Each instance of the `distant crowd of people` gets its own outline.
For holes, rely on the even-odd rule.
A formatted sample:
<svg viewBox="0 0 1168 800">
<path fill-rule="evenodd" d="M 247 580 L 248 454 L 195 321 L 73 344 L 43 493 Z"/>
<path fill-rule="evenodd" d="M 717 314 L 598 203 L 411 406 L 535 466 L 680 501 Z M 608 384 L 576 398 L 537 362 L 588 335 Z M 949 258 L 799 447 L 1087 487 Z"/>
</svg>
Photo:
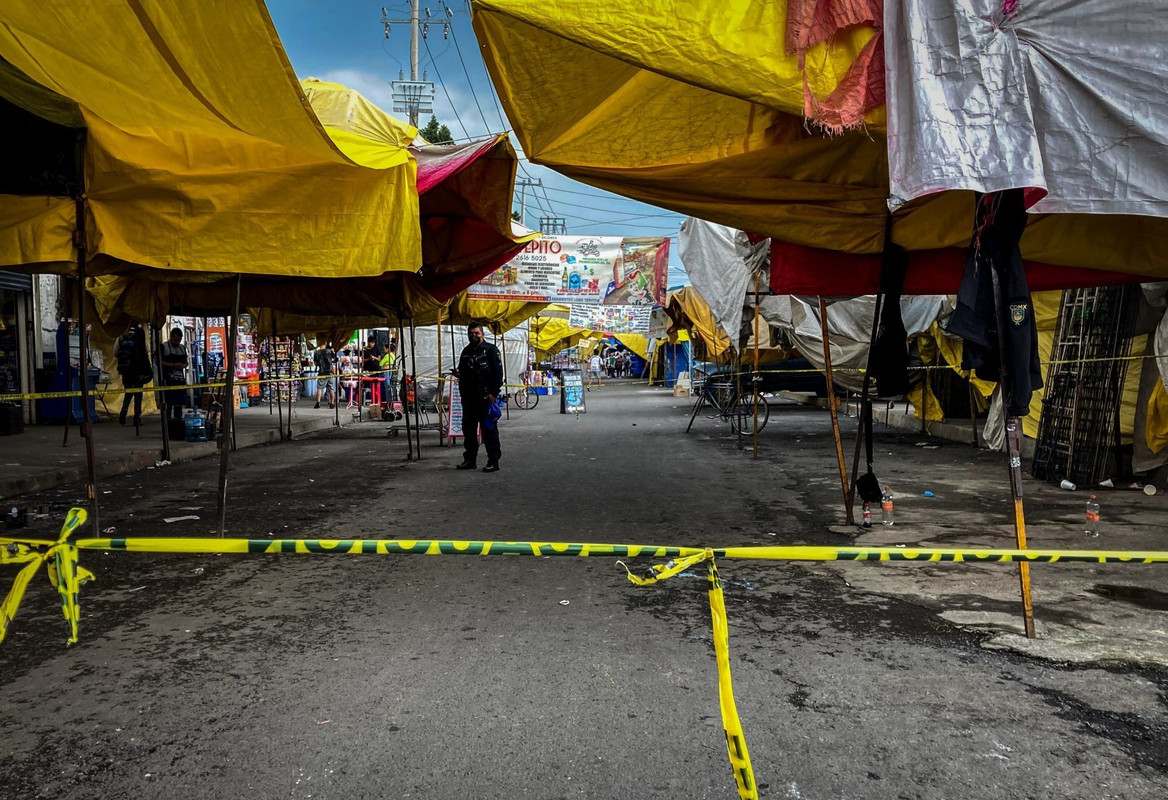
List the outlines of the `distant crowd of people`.
<svg viewBox="0 0 1168 800">
<path fill-rule="evenodd" d="M 396 341 L 391 341 L 385 349 L 379 346 L 375 337 L 370 336 L 364 348 L 359 352 L 354 348 L 346 348 L 337 353 L 330 343 L 314 351 L 313 358 L 318 374 L 316 403 L 314 408 L 319 408 L 322 401 L 327 399 L 329 408 L 333 408 L 339 397 L 353 405 L 361 373 L 381 379 L 384 389 L 382 396 L 388 401 L 396 400 L 397 372 L 398 361 Z"/>
</svg>

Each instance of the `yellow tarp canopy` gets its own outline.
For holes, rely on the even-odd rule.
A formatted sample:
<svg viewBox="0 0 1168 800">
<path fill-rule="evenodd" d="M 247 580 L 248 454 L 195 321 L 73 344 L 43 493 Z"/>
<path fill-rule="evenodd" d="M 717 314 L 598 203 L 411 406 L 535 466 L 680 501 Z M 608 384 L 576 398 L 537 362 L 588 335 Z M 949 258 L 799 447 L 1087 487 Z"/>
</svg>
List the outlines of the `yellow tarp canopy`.
<svg viewBox="0 0 1168 800">
<path fill-rule="evenodd" d="M 84 163 L 90 274 L 126 272 L 148 268 L 168 271 L 313 276 L 374 276 L 393 271 L 415 272 L 422 262 L 414 161 L 405 147 L 413 128 L 398 129 L 396 148 L 368 153 L 346 133 L 322 125 L 299 86 L 263 4 L 218 0 L 178 5 L 160 0 L 111 0 L 101 3 L 42 2 L 8 3 L 0 11 L 0 56 L 30 79 L 77 106 L 86 129 Z M 75 271 L 69 236 L 75 221 L 71 200 L 0 196 L 0 264 L 61 273 Z M 0 94 L 34 113 L 28 91 L 15 80 L 0 75 Z"/>
<path fill-rule="evenodd" d="M 879 116 L 870 117 L 867 128 L 830 137 L 809 129 L 803 118 L 802 76 L 796 55 L 785 55 L 787 2 L 646 0 L 632 7 L 619 0 L 480 0 L 474 4 L 474 27 L 490 74 L 525 153 L 532 160 L 591 185 L 672 210 L 803 245 L 853 253 L 878 253 L 882 249 L 889 188 L 886 143 Z M 1052 264 L 1168 276 L 1168 219 L 1067 214 L 1031 217 L 1021 245 L 1024 258 Z M 914 200 L 896 213 L 892 238 L 911 251 L 969 244 L 974 206 L 971 192 L 948 192 Z M 818 98 L 832 91 L 874 31 L 856 25 L 806 53 L 808 86 Z"/>
<path fill-rule="evenodd" d="M 700 357 L 705 359 L 716 360 L 722 357 L 732 346 L 731 340 L 721 328 L 704 298 L 692 287 L 685 287 L 670 294 L 667 300 L 666 310 L 671 320 L 670 333 L 691 330 L 705 348 Z"/>
</svg>

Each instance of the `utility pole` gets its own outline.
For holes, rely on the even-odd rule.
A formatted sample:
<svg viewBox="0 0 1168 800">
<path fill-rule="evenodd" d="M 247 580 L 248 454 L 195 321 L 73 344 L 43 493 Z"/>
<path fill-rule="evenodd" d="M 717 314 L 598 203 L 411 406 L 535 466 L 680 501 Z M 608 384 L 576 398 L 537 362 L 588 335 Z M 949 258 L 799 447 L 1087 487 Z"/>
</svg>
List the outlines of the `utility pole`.
<svg viewBox="0 0 1168 800">
<path fill-rule="evenodd" d="M 559 217 L 540 217 L 540 231 L 545 234 L 550 235 L 566 235 L 566 219 Z"/>
<path fill-rule="evenodd" d="M 526 178 L 521 178 L 516 180 L 516 185 L 521 188 L 521 196 L 520 223 L 526 227 L 526 204 L 525 200 L 526 192 L 526 188 L 530 186 L 534 187 L 538 186 L 542 187 L 542 179 L 536 179 L 534 180 Z"/>
<path fill-rule="evenodd" d="M 418 73 L 419 55 L 418 51 L 419 43 L 419 8 L 420 0 L 411 0 L 410 35 L 410 80 L 415 83 L 418 79 Z M 412 109 L 410 123 L 416 127 L 418 122 L 417 115 L 417 109 Z"/>
<path fill-rule="evenodd" d="M 393 110 L 408 112 L 410 124 L 417 128 L 419 113 L 432 113 L 434 90 L 433 84 L 428 82 L 424 73 L 420 81 L 418 76 L 419 58 L 419 38 L 428 38 L 430 14 L 429 8 L 425 9 L 425 22 L 420 17 L 420 0 L 411 0 L 411 11 L 409 19 L 392 19 L 388 17 L 386 9 L 382 7 L 382 22 L 385 38 L 389 39 L 391 24 L 408 24 L 410 28 L 410 74 L 408 83 L 401 79 L 391 83 L 393 87 Z M 444 38 L 449 38 L 452 12 L 446 7 L 446 19 L 442 22 Z"/>
</svg>

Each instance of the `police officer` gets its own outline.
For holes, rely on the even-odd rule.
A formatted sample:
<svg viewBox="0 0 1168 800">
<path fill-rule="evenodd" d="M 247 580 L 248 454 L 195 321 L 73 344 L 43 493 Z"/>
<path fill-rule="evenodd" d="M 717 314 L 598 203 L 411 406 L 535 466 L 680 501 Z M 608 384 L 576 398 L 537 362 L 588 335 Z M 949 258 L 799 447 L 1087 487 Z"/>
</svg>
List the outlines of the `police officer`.
<svg viewBox="0 0 1168 800">
<path fill-rule="evenodd" d="M 462 470 L 475 469 L 478 450 L 478 430 L 481 424 L 488 463 L 481 471 L 488 473 L 498 471 L 501 452 L 496 417 L 490 413 L 501 392 L 503 381 L 503 372 L 499 350 L 493 345 L 486 342 L 482 324 L 472 321 L 467 330 L 469 343 L 462 352 L 455 373 L 458 378 L 462 407 L 462 429 L 464 441 L 464 459 L 456 468 Z"/>
</svg>

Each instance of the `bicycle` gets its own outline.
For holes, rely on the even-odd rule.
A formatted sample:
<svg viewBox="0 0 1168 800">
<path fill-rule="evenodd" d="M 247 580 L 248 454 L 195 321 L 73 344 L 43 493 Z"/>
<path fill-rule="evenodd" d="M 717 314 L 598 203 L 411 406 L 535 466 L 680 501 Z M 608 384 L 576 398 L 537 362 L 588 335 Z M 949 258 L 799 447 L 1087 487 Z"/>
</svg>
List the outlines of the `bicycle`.
<svg viewBox="0 0 1168 800">
<path fill-rule="evenodd" d="M 705 405 L 710 407 L 716 412 L 708 418 L 719 418 L 729 422 L 732 432 L 739 436 L 754 432 L 754 421 L 757 410 L 758 431 L 762 431 L 769 419 L 769 405 L 766 399 L 757 388 L 758 379 L 755 375 L 751 380 L 753 385 L 749 392 L 743 392 L 738 379 L 729 380 L 719 377 L 712 380 L 708 378 L 694 380 L 693 385 L 698 395 L 685 433 L 689 432 L 698 413 Z"/>
<path fill-rule="evenodd" d="M 535 408 L 539 401 L 539 395 L 534 387 L 526 387 L 526 386 L 514 392 L 511 396 L 515 403 L 515 405 L 518 409 L 531 410 Z"/>
<path fill-rule="evenodd" d="M 537 405 L 539 401 L 539 395 L 535 387 L 529 385 L 527 376 L 525 373 L 523 386 L 509 396 L 513 399 L 517 408 L 524 410 L 533 410 Z"/>
</svg>

